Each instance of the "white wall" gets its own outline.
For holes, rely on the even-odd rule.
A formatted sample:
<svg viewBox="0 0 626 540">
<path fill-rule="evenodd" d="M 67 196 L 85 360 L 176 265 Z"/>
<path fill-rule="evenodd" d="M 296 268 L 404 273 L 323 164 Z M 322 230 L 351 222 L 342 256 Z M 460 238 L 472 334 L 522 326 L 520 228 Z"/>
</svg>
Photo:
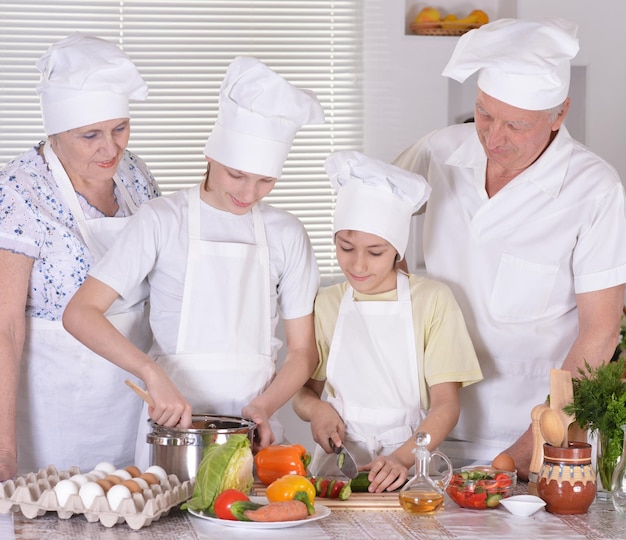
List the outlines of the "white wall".
<svg viewBox="0 0 626 540">
<path fill-rule="evenodd" d="M 484 9 L 492 19 L 514 15 L 519 18 L 562 17 L 576 22 L 579 26 L 580 52 L 573 63 L 583 75 L 584 88 L 572 97 L 585 103 L 572 103 L 572 109 L 580 108 L 584 114 L 582 139 L 589 147 L 616 167 L 622 178 L 626 181 L 626 154 L 621 130 L 626 124 L 626 106 L 622 94 L 626 85 L 626 62 L 622 59 L 626 47 L 626 34 L 622 28 L 626 15 L 626 2 L 619 0 L 476 0 L 469 2 L 458 0 L 429 0 L 425 2 L 410 0 L 364 0 L 364 25 L 366 38 L 364 43 L 365 131 L 364 151 L 374 157 L 391 160 L 423 134 L 458 120 L 451 112 L 450 103 L 458 103 L 453 93 L 456 83 L 439 76 L 448 60 L 458 38 L 450 37 L 412 35 L 407 27 L 415 14 L 425 5 L 442 6 L 442 11 L 462 14 L 476 8 Z M 462 86 L 473 90 L 472 80 Z"/>
</svg>

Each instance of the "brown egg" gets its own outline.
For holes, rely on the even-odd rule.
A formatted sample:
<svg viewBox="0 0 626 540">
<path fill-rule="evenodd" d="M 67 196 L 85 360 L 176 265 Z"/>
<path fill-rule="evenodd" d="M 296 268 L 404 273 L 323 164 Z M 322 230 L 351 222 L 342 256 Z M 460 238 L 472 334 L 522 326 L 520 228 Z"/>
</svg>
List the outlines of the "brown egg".
<svg viewBox="0 0 626 540">
<path fill-rule="evenodd" d="M 143 473 L 138 477 L 144 479 L 147 483 L 151 485 L 154 484 L 159 484 L 159 481 L 157 477 L 151 473 Z"/>
<path fill-rule="evenodd" d="M 492 467 L 499 470 L 514 472 L 516 469 L 515 463 L 513 459 L 509 454 L 505 453 L 501 453 L 495 457 L 492 463 Z"/>
<path fill-rule="evenodd" d="M 141 475 L 141 472 L 139 468 L 133 465 L 134 466 L 131 466 L 125 467 L 125 470 L 130 473 L 133 478 Z"/>
<path fill-rule="evenodd" d="M 133 480 L 125 480 L 120 484 L 127 487 L 131 493 L 139 493 L 142 491 L 139 485 Z"/>
<path fill-rule="evenodd" d="M 104 479 L 109 481 L 110 482 L 115 485 L 120 484 L 122 481 L 122 479 L 118 476 L 111 474 L 109 475 L 107 475 Z"/>
<path fill-rule="evenodd" d="M 98 484 L 102 487 L 105 492 L 106 493 L 114 484 L 109 480 L 103 479 L 100 479 L 96 480 L 97 485 Z"/>
</svg>

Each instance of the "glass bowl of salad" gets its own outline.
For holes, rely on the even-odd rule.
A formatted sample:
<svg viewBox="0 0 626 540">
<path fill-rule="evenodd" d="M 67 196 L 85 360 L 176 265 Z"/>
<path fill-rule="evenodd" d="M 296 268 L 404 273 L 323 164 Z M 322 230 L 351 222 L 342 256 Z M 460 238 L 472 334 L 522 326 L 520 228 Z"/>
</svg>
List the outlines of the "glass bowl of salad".
<svg viewBox="0 0 626 540">
<path fill-rule="evenodd" d="M 517 473 L 508 471 L 495 469 L 487 466 L 481 467 L 471 467 L 455 470 L 445 493 L 458 505 L 464 508 L 484 510 L 496 508 L 500 505 L 500 501 L 505 498 L 510 497 L 517 482 Z"/>
</svg>

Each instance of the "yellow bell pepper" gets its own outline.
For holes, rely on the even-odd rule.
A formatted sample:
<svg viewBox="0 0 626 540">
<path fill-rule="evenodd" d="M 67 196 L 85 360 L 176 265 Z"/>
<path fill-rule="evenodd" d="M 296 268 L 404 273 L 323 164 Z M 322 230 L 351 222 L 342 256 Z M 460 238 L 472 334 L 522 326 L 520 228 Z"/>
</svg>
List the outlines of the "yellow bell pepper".
<svg viewBox="0 0 626 540">
<path fill-rule="evenodd" d="M 287 501 L 295 499 L 298 493 L 304 492 L 312 505 L 314 501 L 316 493 L 315 487 L 309 479 L 301 475 L 287 474 L 276 480 L 269 485 L 266 490 L 266 496 L 269 502 L 274 502 Z"/>
</svg>

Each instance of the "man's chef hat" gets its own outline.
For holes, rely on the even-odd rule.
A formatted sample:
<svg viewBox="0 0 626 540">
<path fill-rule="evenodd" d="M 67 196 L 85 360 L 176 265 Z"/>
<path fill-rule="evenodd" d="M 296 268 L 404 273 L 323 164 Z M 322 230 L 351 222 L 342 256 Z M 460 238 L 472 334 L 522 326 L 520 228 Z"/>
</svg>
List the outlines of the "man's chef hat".
<svg viewBox="0 0 626 540">
<path fill-rule="evenodd" d="M 428 200 L 431 189 L 423 177 L 382 161 L 376 160 L 354 151 L 332 153 L 326 160 L 325 168 L 337 196 L 334 220 L 333 233 L 343 230 L 356 230 L 376 235 L 389 242 L 403 258 L 408 242 L 411 216 Z"/>
<path fill-rule="evenodd" d="M 40 96 L 44 127 L 47 134 L 51 135 L 98 122 L 120 118 L 129 118 L 129 100 L 144 101 L 148 94 L 148 88 L 132 61 L 115 44 L 96 37 L 76 32 L 50 46 L 44 55 L 35 64 L 42 75 L 37 90 Z"/>
<path fill-rule="evenodd" d="M 562 19 L 552 19 L 539 22 L 524 21 L 512 19 L 500 19 L 469 32 L 460 37 L 453 53 L 442 75 L 462 82 L 478 70 L 478 87 L 490 96 L 518 108 L 529 110 L 545 110 L 559 105 L 567 98 L 570 80 L 570 60 L 578 54 L 579 46 L 576 36 L 578 25 Z"/>
<path fill-rule="evenodd" d="M 230 63 L 220 89 L 218 118 L 203 150 L 206 156 L 226 166 L 247 172 L 275 178 L 279 177 L 297 131 L 305 124 L 320 124 L 324 122 L 323 110 L 317 98 L 313 92 L 295 87 L 256 58 L 248 57 L 237 57 Z"/>
</svg>

